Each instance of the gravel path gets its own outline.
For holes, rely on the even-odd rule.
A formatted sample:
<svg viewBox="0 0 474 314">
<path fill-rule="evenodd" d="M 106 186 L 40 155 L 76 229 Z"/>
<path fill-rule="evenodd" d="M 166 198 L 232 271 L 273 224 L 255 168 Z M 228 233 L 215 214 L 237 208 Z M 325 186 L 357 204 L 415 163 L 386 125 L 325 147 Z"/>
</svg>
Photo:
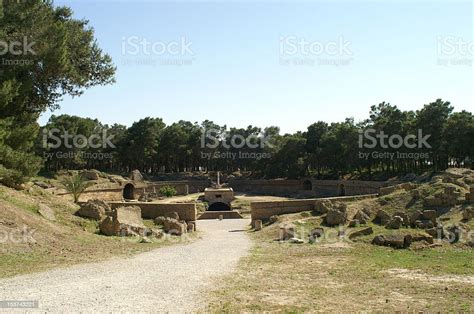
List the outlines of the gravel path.
<svg viewBox="0 0 474 314">
<path fill-rule="evenodd" d="M 91 311 L 109 312 L 122 311 L 134 312 L 138 311 L 153 312 L 193 312 L 206 305 L 203 292 L 212 289 L 212 285 L 217 276 L 226 275 L 234 269 L 240 257 L 246 254 L 251 244 L 244 230 L 250 221 L 245 219 L 220 220 L 199 220 L 197 226 L 202 233 L 202 238 L 192 243 L 161 248 L 124 259 L 115 258 L 104 262 L 85 264 L 29 275 L 23 275 L 8 279 L 0 280 L 0 300 L 38 300 L 40 311 L 66 312 Z"/>
</svg>

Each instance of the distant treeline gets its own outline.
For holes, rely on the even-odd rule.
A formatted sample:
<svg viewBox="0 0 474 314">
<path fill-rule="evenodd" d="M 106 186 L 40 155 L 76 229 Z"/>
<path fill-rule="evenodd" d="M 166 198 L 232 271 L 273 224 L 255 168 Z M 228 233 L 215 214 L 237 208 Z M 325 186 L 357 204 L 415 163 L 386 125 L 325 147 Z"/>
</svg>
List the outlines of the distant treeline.
<svg viewBox="0 0 474 314">
<path fill-rule="evenodd" d="M 424 106 L 418 111 L 402 111 L 385 102 L 371 108 L 369 119 L 357 123 L 352 119 L 336 123 L 317 122 L 309 126 L 305 132 L 281 135 L 278 127 L 259 128 L 251 125 L 245 129 L 229 128 L 205 120 L 200 124 L 182 121 L 166 126 L 160 118 L 144 118 L 128 128 L 122 125 L 104 125 L 96 120 L 65 115 L 52 117 L 48 124 L 41 129 L 37 122 L 43 112 L 57 109 L 64 95 L 79 96 L 91 87 L 115 83 L 115 67 L 110 56 L 102 51 L 87 20 L 74 20 L 72 10 L 65 6 L 55 7 L 52 1 L 32 0 L 28 1 L 0 1 L 0 36 L 10 48 L 2 54 L 3 65 L 0 69 L 0 183 L 16 187 L 41 170 L 52 172 L 63 169 L 94 168 L 105 171 L 126 173 L 135 168 L 147 173 L 219 170 L 229 172 L 246 171 L 256 177 L 266 178 L 312 176 L 323 178 L 334 178 L 352 174 L 362 177 L 372 178 L 374 174 L 389 174 L 443 169 L 451 165 L 472 167 L 474 143 L 474 125 L 472 113 L 464 111 L 454 113 L 449 103 L 439 100 Z M 204 131 L 212 131 L 212 137 L 202 137 Z M 242 146 L 242 138 L 248 141 Z M 382 131 L 391 138 L 383 137 Z M 408 139 L 399 145 L 402 138 Z"/>
<path fill-rule="evenodd" d="M 471 167 L 474 154 L 474 119 L 472 113 L 466 111 L 454 112 L 449 102 L 438 100 L 423 106 L 419 111 L 403 111 L 385 102 L 371 107 L 369 119 L 356 123 L 350 118 L 338 123 L 317 122 L 307 127 L 307 131 L 281 135 L 278 126 L 263 128 L 252 126 L 245 128 L 227 128 L 206 120 L 200 124 L 182 121 L 167 125 L 159 118 L 144 118 L 128 128 L 117 124 L 110 126 L 101 124 L 98 120 L 65 115 L 53 116 L 40 132 L 36 147 L 36 153 L 44 158 L 44 169 L 51 171 L 65 169 L 92 168 L 104 171 L 126 173 L 135 168 L 147 174 L 194 171 L 209 171 L 218 170 L 231 173 L 239 170 L 252 173 L 256 177 L 275 178 L 280 177 L 295 178 L 305 176 L 313 176 L 321 178 L 336 178 L 351 174 L 370 179 L 375 174 L 392 174 L 444 169 L 450 166 L 464 166 Z M 87 146 L 82 144 L 85 138 L 90 138 L 97 134 Z M 53 144 L 49 149 L 45 143 Z M 59 140 L 59 135 L 67 135 Z"/>
</svg>

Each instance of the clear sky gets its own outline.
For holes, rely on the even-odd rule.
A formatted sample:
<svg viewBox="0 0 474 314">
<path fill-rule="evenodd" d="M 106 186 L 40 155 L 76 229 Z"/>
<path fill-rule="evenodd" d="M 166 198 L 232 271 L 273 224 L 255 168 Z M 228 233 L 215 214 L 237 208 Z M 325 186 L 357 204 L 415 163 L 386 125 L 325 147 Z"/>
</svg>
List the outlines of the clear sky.
<svg viewBox="0 0 474 314">
<path fill-rule="evenodd" d="M 107 124 L 118 123 L 129 125 L 146 116 L 161 117 L 169 124 L 179 120 L 200 121 L 207 119 L 235 127 L 279 125 L 284 133 L 305 130 L 308 125 L 319 120 L 332 122 L 353 116 L 357 121 L 367 118 L 370 106 L 385 100 L 406 110 L 415 110 L 438 98 L 451 101 L 457 111 L 465 109 L 473 112 L 473 67 L 465 63 L 473 60 L 473 10 L 471 2 L 435 1 L 373 1 L 369 2 L 341 1 L 330 2 L 314 1 L 200 1 L 184 2 L 146 1 L 142 2 L 101 0 L 97 1 L 56 1 L 55 5 L 66 5 L 72 8 L 76 18 L 87 18 L 93 27 L 100 47 L 112 57 L 117 68 L 115 85 L 94 87 L 78 98 L 65 97 L 55 115 L 63 113 L 95 118 Z M 137 43 L 144 40 L 154 44 L 155 49 L 139 47 Z M 52 114 L 48 111 L 39 120 L 43 125 Z M 171 43 L 170 48 L 163 52 L 162 47 Z"/>
</svg>

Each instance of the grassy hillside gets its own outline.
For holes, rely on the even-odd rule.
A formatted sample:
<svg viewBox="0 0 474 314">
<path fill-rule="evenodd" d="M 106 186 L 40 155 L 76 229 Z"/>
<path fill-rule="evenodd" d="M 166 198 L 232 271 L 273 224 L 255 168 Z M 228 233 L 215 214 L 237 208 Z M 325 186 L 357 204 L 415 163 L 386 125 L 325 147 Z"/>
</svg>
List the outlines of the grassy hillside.
<svg viewBox="0 0 474 314">
<path fill-rule="evenodd" d="M 323 222 L 324 216 L 309 211 L 296 214 L 282 215 L 277 223 L 267 225 L 260 231 L 249 231 L 256 244 L 250 254 L 240 262 L 238 273 L 216 283 L 216 287 L 209 297 L 211 301 L 208 310 L 212 312 L 230 312 L 268 311 L 291 312 L 316 311 L 399 311 L 403 312 L 426 311 L 442 311 L 469 312 L 474 310 L 474 250 L 464 242 L 452 244 L 442 241 L 436 242 L 436 246 L 412 244 L 411 249 L 396 249 L 369 244 L 375 235 L 426 233 L 421 229 L 406 228 L 391 230 L 371 222 L 364 226 L 353 228 L 327 227 Z M 424 198 L 436 195 L 444 190 L 446 186 L 455 186 L 462 198 L 474 180 L 472 171 L 454 169 L 454 173 L 446 172 L 424 180 L 414 189 L 409 191 L 401 190 L 377 198 L 348 203 L 349 219 L 360 209 L 368 209 L 373 217 L 380 208 L 391 214 L 400 211 L 411 212 L 417 210 L 436 209 L 444 225 L 462 223 L 466 229 L 474 230 L 474 221 L 461 222 L 461 209 L 471 205 L 461 204 L 453 206 L 425 207 Z M 295 226 L 296 236 L 306 241 L 302 244 L 278 241 L 280 225 L 290 223 Z M 366 227 L 372 227 L 374 234 L 351 239 L 337 236 L 341 232 L 347 234 Z M 307 242 L 309 231 L 317 227 L 324 228 L 325 236 L 314 243 Z"/>
<path fill-rule="evenodd" d="M 167 237 L 147 244 L 139 243 L 139 239 L 135 238 L 108 237 L 98 234 L 98 222 L 91 220 L 85 219 L 72 215 L 79 208 L 70 201 L 54 195 L 36 186 L 31 186 L 23 191 L 14 190 L 0 185 L 0 277 L 8 277 L 27 272 L 34 272 L 71 264 L 101 260 L 117 255 L 127 256 L 161 246 L 171 244 L 177 241 L 187 241 L 191 239 L 185 238 L 179 240 Z M 54 214 L 55 221 L 51 221 L 40 214 L 40 208 L 49 207 Z"/>
</svg>

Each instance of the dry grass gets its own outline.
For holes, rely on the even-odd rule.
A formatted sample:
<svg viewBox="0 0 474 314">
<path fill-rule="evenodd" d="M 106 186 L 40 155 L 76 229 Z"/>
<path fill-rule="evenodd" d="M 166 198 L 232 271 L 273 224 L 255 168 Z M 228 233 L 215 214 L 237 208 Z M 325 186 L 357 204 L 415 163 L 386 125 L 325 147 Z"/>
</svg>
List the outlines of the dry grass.
<svg viewBox="0 0 474 314">
<path fill-rule="evenodd" d="M 250 255 L 242 260 L 238 271 L 217 284 L 216 289 L 210 293 L 209 311 L 230 313 L 255 311 L 288 312 L 342 311 L 474 311 L 474 274 L 473 251 L 464 247 L 446 244 L 439 248 L 419 250 L 396 250 L 384 247 L 378 247 L 362 242 L 324 240 L 315 244 L 293 244 L 274 241 L 278 236 L 278 224 L 267 226 L 260 232 L 249 232 L 255 243 Z M 290 221 L 306 231 L 321 223 L 321 217 L 313 217 L 306 213 L 281 216 L 281 222 Z M 338 230 L 325 228 L 335 234 Z M 383 233 L 384 228 L 375 229 Z"/>
<path fill-rule="evenodd" d="M 60 266 L 103 260 L 115 256 L 127 256 L 159 247 L 193 240 L 197 235 L 193 235 L 182 239 L 175 237 L 167 237 L 153 240 L 153 243 L 139 243 L 139 238 L 106 237 L 98 234 L 98 222 L 72 215 L 79 208 L 71 202 L 35 187 L 27 191 L 17 191 L 0 186 L 0 278 L 13 276 L 19 274 L 42 271 Z M 38 203 L 45 204 L 54 210 L 57 221 L 49 221 L 38 214 Z M 31 234 L 31 236 L 22 237 L 22 233 Z"/>
</svg>

